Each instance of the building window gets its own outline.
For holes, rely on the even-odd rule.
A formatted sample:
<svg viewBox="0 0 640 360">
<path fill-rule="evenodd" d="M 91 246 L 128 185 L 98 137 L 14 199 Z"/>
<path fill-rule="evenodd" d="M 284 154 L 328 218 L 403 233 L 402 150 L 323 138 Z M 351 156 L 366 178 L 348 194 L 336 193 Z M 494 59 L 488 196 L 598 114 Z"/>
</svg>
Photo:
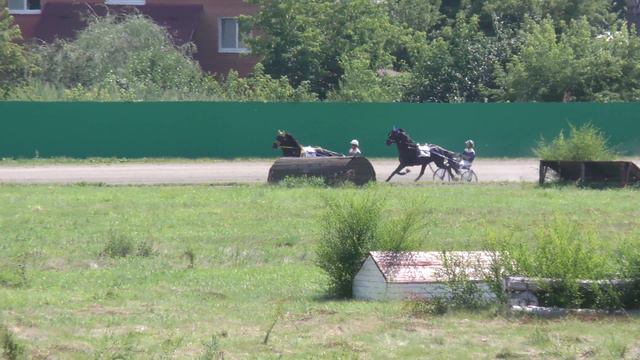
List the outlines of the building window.
<svg viewBox="0 0 640 360">
<path fill-rule="evenodd" d="M 40 14 L 41 10 L 40 0 L 8 0 L 8 6 L 10 13 L 15 14 Z"/>
<path fill-rule="evenodd" d="M 145 5 L 145 0 L 105 0 L 105 4 L 108 5 Z"/>
<path fill-rule="evenodd" d="M 220 53 L 245 53 L 249 51 L 244 45 L 242 41 L 243 36 L 237 18 L 219 18 L 219 25 L 218 48 Z"/>
</svg>

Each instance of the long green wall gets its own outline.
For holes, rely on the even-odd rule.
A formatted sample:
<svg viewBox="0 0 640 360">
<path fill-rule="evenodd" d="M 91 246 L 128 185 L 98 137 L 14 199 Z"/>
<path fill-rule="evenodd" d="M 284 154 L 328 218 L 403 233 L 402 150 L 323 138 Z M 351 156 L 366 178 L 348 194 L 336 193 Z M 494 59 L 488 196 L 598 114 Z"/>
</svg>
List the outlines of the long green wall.
<svg viewBox="0 0 640 360">
<path fill-rule="evenodd" d="M 189 158 L 204 157 L 230 158 L 249 157 L 276 157 L 280 154 L 271 148 L 277 129 L 283 129 L 293 133 L 304 145 L 318 145 L 336 151 L 347 152 L 350 139 L 359 138 L 364 155 L 372 157 L 396 157 L 397 151 L 384 145 L 388 131 L 395 125 L 405 129 L 416 141 L 434 143 L 458 151 L 462 150 L 464 141 L 469 138 L 476 140 L 477 154 L 483 157 L 520 157 L 532 155 L 531 149 L 542 135 L 547 139 L 555 137 L 561 128 L 568 128 L 568 123 L 580 124 L 589 121 L 604 131 L 610 138 L 610 142 L 627 155 L 640 155 L 640 104 L 630 103 L 600 104 L 579 103 L 571 104 L 554 103 L 524 104 L 434 104 L 272 103 L 176 102 L 108 103 L 73 102 L 57 103 L 42 102 L 0 102 L 0 157 L 33 157 L 36 152 L 42 157 L 185 157 Z"/>
</svg>

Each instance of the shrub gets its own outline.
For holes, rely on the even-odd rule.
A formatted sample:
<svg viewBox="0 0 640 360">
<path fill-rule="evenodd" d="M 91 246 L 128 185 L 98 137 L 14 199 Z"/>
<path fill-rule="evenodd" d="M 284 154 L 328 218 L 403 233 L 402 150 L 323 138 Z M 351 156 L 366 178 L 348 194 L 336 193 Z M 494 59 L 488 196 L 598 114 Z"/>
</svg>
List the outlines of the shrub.
<svg viewBox="0 0 640 360">
<path fill-rule="evenodd" d="M 357 194 L 339 199 L 331 199 L 327 201 L 327 208 L 322 218 L 321 240 L 316 249 L 316 264 L 328 275 L 330 284 L 330 292 L 336 296 L 352 297 L 352 281 L 366 256 L 371 250 L 384 251 L 406 251 L 415 249 L 414 233 L 422 226 L 419 222 L 411 223 L 416 217 L 415 213 L 410 212 L 403 215 L 400 220 L 392 220 L 388 223 L 382 222 L 383 201 L 369 194 L 361 195 Z M 397 228 L 389 224 L 400 224 Z M 392 234 L 392 229 L 400 230 Z"/>
<path fill-rule="evenodd" d="M 601 130 L 589 123 L 580 126 L 579 128 L 570 123 L 570 134 L 566 138 L 562 129 L 558 136 L 548 145 L 542 137 L 537 146 L 533 151 L 540 159 L 550 160 L 563 160 L 578 161 L 601 160 L 611 160 L 616 157 L 616 153 L 607 145 L 607 139 Z"/>
<path fill-rule="evenodd" d="M 619 277 L 617 266 L 611 256 L 598 246 L 596 234 L 588 229 L 583 229 L 580 225 L 560 216 L 556 216 L 551 223 L 535 232 L 535 240 L 533 245 L 528 245 L 520 238 L 512 235 L 509 240 L 489 246 L 491 251 L 499 251 L 504 269 L 503 276 L 517 275 L 535 278 L 553 279 L 554 281 L 547 285 L 539 298 L 542 304 L 547 306 L 611 308 L 620 306 L 620 294 L 611 287 L 607 286 L 594 286 L 585 289 L 580 287 L 577 280 L 607 280 Z"/>
<path fill-rule="evenodd" d="M 101 256 L 107 256 L 113 258 L 126 257 L 131 256 L 148 257 L 152 256 L 154 252 L 152 240 L 145 240 L 135 241 L 127 235 L 117 231 L 111 230 L 108 235 L 107 241 L 103 249 L 100 253 Z"/>
<path fill-rule="evenodd" d="M 447 300 L 452 308 L 467 309 L 476 309 L 484 305 L 481 290 L 476 282 L 470 279 L 470 273 L 476 271 L 475 264 L 471 263 L 462 257 L 442 252 L 443 271 L 440 275 L 450 289 L 450 295 Z"/>
<path fill-rule="evenodd" d="M 368 251 L 374 247 L 381 217 L 382 203 L 370 196 L 354 197 L 341 200 L 331 200 L 327 202 L 327 209 L 322 218 L 322 240 L 316 250 L 316 264 L 328 274 L 332 293 L 336 295 L 348 297 L 352 296 L 352 281 Z"/>
</svg>

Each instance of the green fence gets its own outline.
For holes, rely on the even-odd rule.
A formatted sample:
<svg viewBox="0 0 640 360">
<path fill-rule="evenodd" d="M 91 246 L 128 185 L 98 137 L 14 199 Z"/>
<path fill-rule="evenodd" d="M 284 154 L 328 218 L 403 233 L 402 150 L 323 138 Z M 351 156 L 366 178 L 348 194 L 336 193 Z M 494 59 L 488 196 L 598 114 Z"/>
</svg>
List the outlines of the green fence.
<svg viewBox="0 0 640 360">
<path fill-rule="evenodd" d="M 304 145 L 318 145 L 335 151 L 347 152 L 351 138 L 359 139 L 364 155 L 371 157 L 396 157 L 396 149 L 385 146 L 384 142 L 389 131 L 394 125 L 405 129 L 415 141 L 433 143 L 458 151 L 462 150 L 464 141 L 469 138 L 474 139 L 479 157 L 520 157 L 532 155 L 531 149 L 542 136 L 549 139 L 557 135 L 561 128 L 568 128 L 568 122 L 579 124 L 589 121 L 604 131 L 610 138 L 610 143 L 627 155 L 640 155 L 640 104 L 630 103 L 602 104 L 568 104 L 556 103 L 534 104 L 423 104 L 265 103 L 152 102 L 134 103 L 75 103 L 0 102 L 0 157 L 33 157 L 37 153 L 42 157 L 184 157 L 188 158 L 205 157 L 228 158 L 251 157 L 276 157 L 280 154 L 271 148 L 277 129 L 283 129 L 293 133 Z"/>
</svg>

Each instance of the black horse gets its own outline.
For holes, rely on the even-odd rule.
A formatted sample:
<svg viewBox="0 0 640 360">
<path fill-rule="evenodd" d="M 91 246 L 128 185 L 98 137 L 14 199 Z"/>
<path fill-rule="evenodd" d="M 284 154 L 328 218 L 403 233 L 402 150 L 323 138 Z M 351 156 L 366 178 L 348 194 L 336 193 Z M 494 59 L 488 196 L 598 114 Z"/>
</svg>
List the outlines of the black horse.
<svg viewBox="0 0 640 360">
<path fill-rule="evenodd" d="M 452 178 L 454 176 L 451 169 L 457 170 L 455 162 L 450 161 L 456 154 L 437 145 L 429 144 L 430 152 L 429 156 L 421 156 L 418 144 L 414 142 L 406 132 L 402 129 L 394 127 L 388 135 L 386 142 L 387 147 L 394 143 L 397 145 L 400 164 L 386 180 L 388 182 L 395 174 L 404 175 L 410 171 L 402 172 L 401 170 L 409 166 L 421 165 L 421 170 L 415 181 L 418 181 L 423 175 L 428 164 L 433 162 L 440 168 L 446 169 Z"/>
<path fill-rule="evenodd" d="M 284 157 L 331 157 L 340 156 L 344 157 L 345 155 L 325 149 L 321 147 L 313 146 L 303 146 L 290 134 L 279 129 L 272 147 L 275 149 L 281 148 Z"/>
</svg>

